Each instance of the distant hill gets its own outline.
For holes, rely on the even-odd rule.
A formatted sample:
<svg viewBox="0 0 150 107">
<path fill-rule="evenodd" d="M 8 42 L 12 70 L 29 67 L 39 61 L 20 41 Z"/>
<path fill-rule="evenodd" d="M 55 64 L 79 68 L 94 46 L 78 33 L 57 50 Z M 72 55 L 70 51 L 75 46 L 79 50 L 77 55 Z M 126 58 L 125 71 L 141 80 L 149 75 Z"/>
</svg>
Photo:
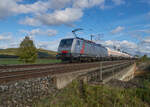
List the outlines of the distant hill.
<svg viewBox="0 0 150 107">
<path fill-rule="evenodd" d="M 17 50 L 17 48 L 9 48 L 7 49 L 0 49 L 0 55 L 14 55 L 15 57 Z"/>
<path fill-rule="evenodd" d="M 0 58 L 14 58 L 19 57 L 15 54 L 17 53 L 17 48 L 10 48 L 6 49 L 0 49 Z M 57 52 L 43 49 L 39 48 L 41 49 L 38 49 L 38 57 L 41 58 L 55 58 L 57 53 Z"/>
<path fill-rule="evenodd" d="M 38 49 L 38 54 L 39 58 L 56 58 L 56 56 L 57 52 L 49 50 L 41 49 L 42 48 Z"/>
<path fill-rule="evenodd" d="M 56 56 L 57 52 L 49 50 L 46 50 L 41 48 L 37 50 L 40 52 L 47 53 L 53 56 Z"/>
</svg>

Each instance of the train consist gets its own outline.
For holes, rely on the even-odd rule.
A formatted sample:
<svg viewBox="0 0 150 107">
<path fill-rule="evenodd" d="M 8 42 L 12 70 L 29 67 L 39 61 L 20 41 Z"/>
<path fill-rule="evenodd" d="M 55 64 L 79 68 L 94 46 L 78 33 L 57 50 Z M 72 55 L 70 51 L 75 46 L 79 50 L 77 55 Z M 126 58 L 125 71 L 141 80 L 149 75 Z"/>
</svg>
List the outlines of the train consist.
<svg viewBox="0 0 150 107">
<path fill-rule="evenodd" d="M 132 59 L 132 56 L 126 53 L 125 53 L 118 51 L 110 49 L 101 45 L 102 44 L 97 44 L 94 42 L 80 38 L 76 37 L 74 38 L 62 39 L 60 42 L 58 49 L 58 51 L 57 58 L 62 60 L 63 61 L 71 61 L 75 60 L 80 61 L 90 61 L 107 60 L 115 60 L 128 59 Z"/>
</svg>

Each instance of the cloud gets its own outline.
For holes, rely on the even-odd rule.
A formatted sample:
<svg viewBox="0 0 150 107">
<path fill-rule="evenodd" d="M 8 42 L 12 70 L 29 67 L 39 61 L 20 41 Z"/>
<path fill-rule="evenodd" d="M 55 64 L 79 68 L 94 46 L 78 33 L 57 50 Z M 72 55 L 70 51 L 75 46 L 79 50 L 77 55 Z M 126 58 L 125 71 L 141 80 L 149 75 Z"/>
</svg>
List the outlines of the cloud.
<svg viewBox="0 0 150 107">
<path fill-rule="evenodd" d="M 150 56 L 150 36 L 144 37 L 139 34 L 132 34 L 133 37 L 134 35 L 135 39 L 138 39 L 137 45 L 138 46 L 134 48 L 134 46 L 132 50 L 132 46 L 134 45 L 130 45 L 127 47 L 131 47 L 131 51 L 134 51 L 136 55 L 137 54 L 142 55 L 146 54 Z M 136 32 L 137 32 L 137 31 L 136 30 Z"/>
<path fill-rule="evenodd" d="M 147 43 L 149 43 L 150 45 L 150 37 L 147 37 L 143 39 L 142 42 Z"/>
<path fill-rule="evenodd" d="M 47 0 L 45 1 L 39 0 L 31 4 L 23 4 L 22 1 L 24 0 L 1 0 L 0 3 L 0 12 L 2 16 L 2 13 L 4 17 L 9 15 L 12 14 L 19 14 L 24 13 L 24 14 L 28 13 L 32 13 L 45 12 L 49 9 L 51 8 L 52 9 L 64 8 L 65 5 L 72 1 L 73 0 Z"/>
<path fill-rule="evenodd" d="M 73 6 L 73 7 L 80 8 L 88 8 L 98 5 L 102 5 L 103 4 L 105 0 L 75 0 Z"/>
<path fill-rule="evenodd" d="M 148 36 L 146 37 L 142 39 L 141 38 L 140 44 L 143 45 L 149 45 L 150 47 L 150 36 Z"/>
<path fill-rule="evenodd" d="M 142 32 L 150 34 L 150 29 L 145 29 L 141 30 L 137 30 L 138 32 Z"/>
<path fill-rule="evenodd" d="M 110 32 L 113 34 L 116 34 L 121 32 L 126 28 L 119 26 Z"/>
<path fill-rule="evenodd" d="M 104 42 L 106 46 L 110 46 L 111 47 L 115 46 L 119 48 L 133 48 L 131 49 L 137 48 L 137 45 L 135 43 L 127 41 L 128 40 L 118 41 L 109 40 Z"/>
<path fill-rule="evenodd" d="M 142 40 L 140 44 L 139 42 L 138 48 L 141 54 L 144 55 L 145 54 L 150 55 L 150 40 Z"/>
<path fill-rule="evenodd" d="M 22 20 L 22 16 L 19 22 L 21 24 L 32 26 L 40 26 L 45 25 L 52 26 L 65 24 L 66 25 L 72 25 L 72 23 L 78 20 L 83 16 L 85 7 L 86 8 L 90 8 L 94 6 L 99 6 L 102 10 L 102 8 L 104 9 L 110 6 L 104 6 L 106 0 L 39 0 L 35 1 L 32 3 L 24 3 L 24 0 L 1 0 L 0 3 L 0 19 L 3 19 L 9 16 L 13 15 L 24 14 L 25 17 Z M 114 3 L 119 5 L 120 4 L 124 3 L 123 0 L 113 0 Z"/>
<path fill-rule="evenodd" d="M 144 29 L 140 29 L 132 31 L 129 33 L 134 34 L 145 33 L 150 34 L 150 29 L 148 28 Z M 145 25 L 144 27 L 149 27 L 149 25 Z"/>
<path fill-rule="evenodd" d="M 38 26 L 42 25 L 40 21 L 38 19 L 34 18 L 27 17 L 24 19 L 22 19 L 18 22 L 21 24 L 32 26 Z"/>
<path fill-rule="evenodd" d="M 9 35 L 1 34 L 0 35 L 0 41 L 7 41 L 12 40 L 12 36 L 8 34 Z"/>
<path fill-rule="evenodd" d="M 19 23 L 22 24 L 33 26 L 50 25 L 48 26 L 55 25 L 59 25 L 64 24 L 68 25 L 73 22 L 79 20 L 83 15 L 83 9 L 86 8 L 90 8 L 94 6 L 102 5 L 105 1 L 106 0 L 42 0 L 35 1 L 34 3 L 28 4 L 23 3 L 23 0 L 3 0 L 1 1 L 0 2 L 0 19 L 6 18 L 8 16 L 21 14 L 25 14 L 25 18 L 20 20 Z"/>
<path fill-rule="evenodd" d="M 136 43 L 127 41 L 127 40 L 120 41 L 116 40 L 109 40 L 105 41 L 101 42 L 103 41 L 99 42 L 103 44 L 103 45 L 112 49 L 114 49 L 115 46 L 117 48 L 115 49 L 120 49 L 122 51 L 127 52 L 132 55 L 135 55 L 138 50 L 137 49 L 138 47 Z"/>
<path fill-rule="evenodd" d="M 50 6 L 48 7 L 55 9 L 59 9 L 63 8 L 67 5 L 71 4 L 73 0 L 51 0 L 50 2 Z"/>
<path fill-rule="evenodd" d="M 12 7 L 12 11 L 15 13 L 19 13 L 17 14 L 22 13 L 35 13 L 40 12 L 38 13 L 42 12 L 46 12 L 44 11 L 48 10 L 48 5 L 46 4 L 47 2 L 38 1 L 32 4 L 17 4 L 16 2 L 16 7 L 15 5 L 13 9 Z"/>
<path fill-rule="evenodd" d="M 32 14 L 46 13 L 46 12 L 50 10 L 48 9 L 59 9 L 63 8 L 68 4 L 72 2 L 72 0 L 47 0 L 45 1 L 39 0 L 31 4 L 24 4 L 22 1 L 24 0 L 1 0 L 0 3 L 0 19 L 2 19 L 8 16 L 13 15 L 21 14 L 25 14 L 34 13 Z"/>
<path fill-rule="evenodd" d="M 15 1 L 11 0 L 4 0 L 0 1 L 0 19 L 2 19 L 12 14 L 12 10 L 11 10 L 14 6 L 15 4 L 16 6 L 16 1 L 14 0 Z M 8 7 L 9 7 L 9 8 L 8 9 Z"/>
<path fill-rule="evenodd" d="M 12 15 L 21 14 L 25 13 L 23 14 L 32 13 L 43 12 L 47 10 L 48 8 L 48 4 L 47 6 L 46 2 L 38 1 L 32 4 L 25 4 L 17 3 L 22 1 L 24 0 L 1 0 L 0 3 L 0 19 L 2 19 L 6 17 Z"/>
<path fill-rule="evenodd" d="M 72 3 L 75 0 L 48 0 L 44 1 L 40 0 L 35 2 L 31 4 L 25 4 L 21 2 L 24 0 L 1 0 L 0 3 L 0 19 L 2 19 L 6 17 L 11 15 L 24 14 L 32 13 L 35 14 L 46 13 L 50 10 L 49 9 L 53 10 L 54 8 L 54 10 L 57 9 L 55 10 L 59 9 L 66 8 L 65 6 L 68 4 Z"/>
<path fill-rule="evenodd" d="M 42 35 L 40 36 L 44 35 L 45 37 L 45 35 L 49 36 L 53 36 L 57 35 L 58 32 L 55 30 L 51 29 L 43 30 L 38 28 L 36 29 L 32 29 L 31 31 L 21 30 L 19 31 L 22 33 L 24 33 L 30 36 L 31 36 Z"/>
<path fill-rule="evenodd" d="M 12 48 L 15 47 L 10 45 L 16 42 L 16 39 L 14 39 L 12 34 L 10 33 L 3 33 L 5 34 L 0 34 L 0 49 Z"/>
<path fill-rule="evenodd" d="M 125 4 L 125 1 L 123 0 L 112 0 L 116 6 L 117 5 Z"/>
<path fill-rule="evenodd" d="M 57 10 L 53 12 L 55 13 L 48 14 L 50 13 L 40 14 L 37 15 L 33 18 L 29 18 L 29 17 L 23 20 L 22 19 L 20 23 L 23 24 L 37 26 L 42 24 L 43 25 L 50 25 L 48 26 L 57 25 L 66 24 L 66 25 L 75 21 L 79 19 L 83 16 L 83 13 L 81 9 L 75 8 L 66 8 L 63 10 Z"/>
</svg>

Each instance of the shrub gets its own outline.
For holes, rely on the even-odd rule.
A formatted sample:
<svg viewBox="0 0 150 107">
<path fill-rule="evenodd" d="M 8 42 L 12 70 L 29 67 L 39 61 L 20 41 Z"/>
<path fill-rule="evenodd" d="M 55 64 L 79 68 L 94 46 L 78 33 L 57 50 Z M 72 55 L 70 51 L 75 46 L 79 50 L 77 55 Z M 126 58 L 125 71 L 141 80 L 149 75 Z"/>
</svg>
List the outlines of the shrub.
<svg viewBox="0 0 150 107">
<path fill-rule="evenodd" d="M 34 63 L 36 61 L 37 57 L 37 50 L 32 40 L 27 36 L 25 38 L 21 43 L 19 48 L 18 49 L 17 53 L 19 57 L 19 59 L 25 63 Z"/>
</svg>

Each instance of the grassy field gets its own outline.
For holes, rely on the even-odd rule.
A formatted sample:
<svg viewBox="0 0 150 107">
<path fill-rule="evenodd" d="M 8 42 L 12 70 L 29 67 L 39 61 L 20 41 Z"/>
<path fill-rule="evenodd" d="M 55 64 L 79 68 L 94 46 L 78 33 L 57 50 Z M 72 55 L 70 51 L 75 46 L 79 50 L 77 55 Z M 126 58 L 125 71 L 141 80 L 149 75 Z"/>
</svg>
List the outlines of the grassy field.
<svg viewBox="0 0 150 107">
<path fill-rule="evenodd" d="M 0 64 L 8 64 L 6 65 L 15 64 L 25 64 L 22 62 L 18 60 L 20 59 L 12 58 L 0 58 Z M 54 63 L 58 63 L 62 61 L 55 59 L 37 59 L 35 64 L 41 64 Z"/>
<path fill-rule="evenodd" d="M 139 81 L 138 80 L 139 83 L 138 84 L 142 85 L 142 89 L 141 86 L 139 89 L 138 87 L 134 88 L 133 87 L 129 88 L 116 87 L 115 85 L 114 87 L 107 85 L 97 85 L 85 84 L 81 85 L 81 83 L 77 81 L 73 81 L 70 85 L 62 90 L 56 95 L 50 95 L 46 98 L 42 99 L 41 100 L 34 103 L 33 102 L 33 107 L 150 107 L 150 69 L 146 74 L 136 77 Z"/>
</svg>

